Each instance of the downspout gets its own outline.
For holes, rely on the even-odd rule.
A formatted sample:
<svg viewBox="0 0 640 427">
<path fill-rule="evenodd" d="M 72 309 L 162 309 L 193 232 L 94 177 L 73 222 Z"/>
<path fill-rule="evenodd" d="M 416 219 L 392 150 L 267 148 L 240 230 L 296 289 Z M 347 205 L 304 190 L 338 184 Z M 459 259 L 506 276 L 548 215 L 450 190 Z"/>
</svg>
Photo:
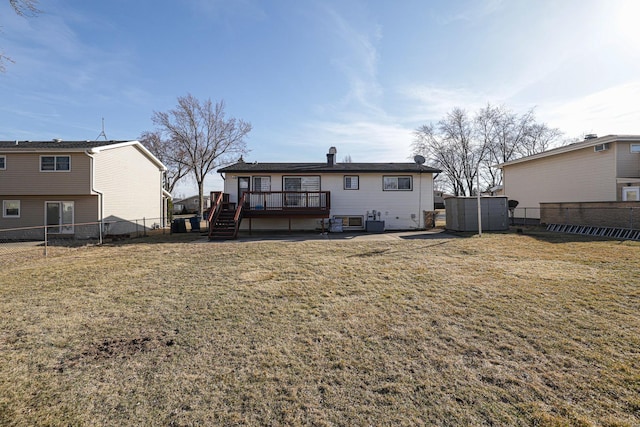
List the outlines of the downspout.
<svg viewBox="0 0 640 427">
<path fill-rule="evenodd" d="M 99 223 L 100 221 L 99 230 L 99 244 L 102 245 L 103 243 L 104 216 L 104 196 L 102 192 L 98 190 L 94 187 L 95 181 L 95 159 L 92 154 L 88 149 L 85 153 L 90 159 L 91 181 L 91 191 L 97 193 L 99 197 Z"/>
</svg>

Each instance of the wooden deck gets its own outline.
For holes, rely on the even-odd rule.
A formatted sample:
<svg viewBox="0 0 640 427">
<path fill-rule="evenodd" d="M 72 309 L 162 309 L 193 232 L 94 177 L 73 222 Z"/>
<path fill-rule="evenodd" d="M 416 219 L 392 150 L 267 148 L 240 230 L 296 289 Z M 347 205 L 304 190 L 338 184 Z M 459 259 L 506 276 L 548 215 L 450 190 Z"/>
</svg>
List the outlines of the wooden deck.
<svg viewBox="0 0 640 427">
<path fill-rule="evenodd" d="M 276 218 L 280 217 L 289 218 L 298 218 L 302 217 L 313 218 L 328 218 L 330 214 L 330 192 L 326 191 L 316 192 L 305 192 L 286 191 L 282 192 L 246 192 L 242 215 L 246 218 Z"/>
</svg>

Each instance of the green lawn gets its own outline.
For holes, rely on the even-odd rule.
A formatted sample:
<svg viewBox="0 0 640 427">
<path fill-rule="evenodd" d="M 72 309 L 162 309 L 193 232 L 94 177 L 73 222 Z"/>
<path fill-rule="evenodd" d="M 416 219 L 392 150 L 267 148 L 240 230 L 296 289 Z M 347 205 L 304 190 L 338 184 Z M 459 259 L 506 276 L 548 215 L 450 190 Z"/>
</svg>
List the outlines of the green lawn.
<svg viewBox="0 0 640 427">
<path fill-rule="evenodd" d="M 532 232 L 525 234 L 489 234 L 477 237 L 418 240 L 194 243 L 147 238 L 124 244 L 99 247 L 51 248 L 49 257 L 0 253 L 0 426 L 46 425 L 144 425 L 155 426 L 230 425 L 405 426 L 421 425 L 638 426 L 640 417 L 640 243 L 597 240 Z"/>
</svg>

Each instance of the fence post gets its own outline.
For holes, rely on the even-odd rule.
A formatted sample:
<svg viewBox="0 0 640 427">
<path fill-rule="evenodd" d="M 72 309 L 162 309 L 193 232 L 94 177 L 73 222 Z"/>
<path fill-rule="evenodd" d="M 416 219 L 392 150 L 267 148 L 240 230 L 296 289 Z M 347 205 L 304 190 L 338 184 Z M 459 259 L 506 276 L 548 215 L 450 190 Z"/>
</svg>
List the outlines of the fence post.
<svg viewBox="0 0 640 427">
<path fill-rule="evenodd" d="M 136 231 L 135 236 L 138 237 L 139 237 L 139 236 L 138 219 L 135 219 L 136 228 L 135 229 Z"/>
<path fill-rule="evenodd" d="M 48 227 L 46 224 L 44 227 L 44 256 L 47 257 L 48 255 L 48 241 L 47 237 L 48 233 Z"/>
<path fill-rule="evenodd" d="M 144 218 L 143 216 L 143 236 L 146 237 L 147 237 L 146 220 L 145 216 Z"/>
</svg>

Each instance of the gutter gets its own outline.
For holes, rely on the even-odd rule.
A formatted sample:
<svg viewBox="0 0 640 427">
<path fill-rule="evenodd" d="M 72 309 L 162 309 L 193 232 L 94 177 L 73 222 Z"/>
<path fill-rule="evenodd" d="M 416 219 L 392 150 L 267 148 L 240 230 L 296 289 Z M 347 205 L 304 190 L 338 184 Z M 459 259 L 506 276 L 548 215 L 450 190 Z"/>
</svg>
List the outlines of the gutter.
<svg viewBox="0 0 640 427">
<path fill-rule="evenodd" d="M 95 179 L 95 159 L 91 150 L 88 150 L 84 152 L 90 159 L 91 181 L 91 191 L 99 195 L 99 220 L 100 224 L 99 229 L 99 242 L 102 246 L 103 242 L 104 216 L 104 194 L 100 191 L 94 187 Z"/>
</svg>

